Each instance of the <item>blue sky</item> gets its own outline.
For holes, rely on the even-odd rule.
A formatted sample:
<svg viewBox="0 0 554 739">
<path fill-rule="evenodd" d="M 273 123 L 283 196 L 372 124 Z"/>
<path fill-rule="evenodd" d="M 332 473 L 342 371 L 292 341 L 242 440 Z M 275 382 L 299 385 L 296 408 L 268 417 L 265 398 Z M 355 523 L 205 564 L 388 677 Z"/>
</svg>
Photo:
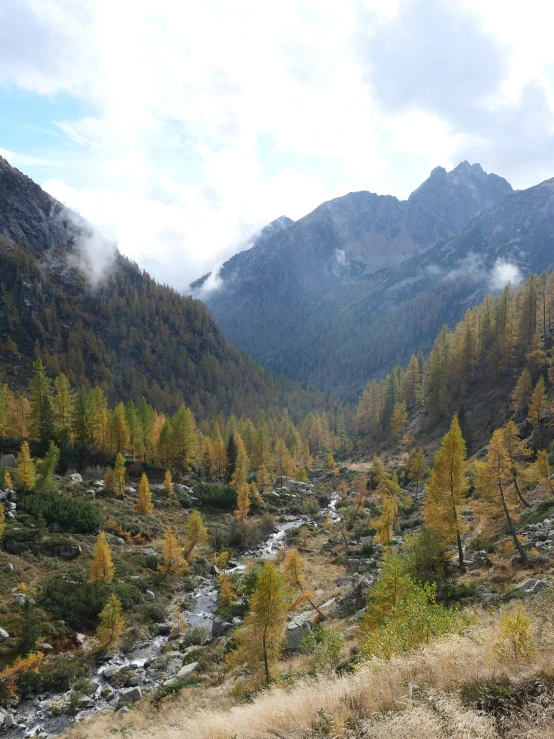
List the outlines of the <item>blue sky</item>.
<svg viewBox="0 0 554 739">
<path fill-rule="evenodd" d="M 465 158 L 505 177 L 516 187 L 526 187 L 554 175 L 554 46 L 550 39 L 554 9 L 544 0 L 371 0 L 283 0 L 279 3 L 260 3 L 255 0 L 207 0 L 193 5 L 174 0 L 135 0 L 132 4 L 110 0 L 4 0 L 0 5 L 0 153 L 62 201 L 90 220 L 126 254 L 178 289 L 248 244 L 263 225 L 284 213 L 295 220 L 326 200 L 360 188 L 405 197 L 438 165 L 451 168 Z"/>
</svg>

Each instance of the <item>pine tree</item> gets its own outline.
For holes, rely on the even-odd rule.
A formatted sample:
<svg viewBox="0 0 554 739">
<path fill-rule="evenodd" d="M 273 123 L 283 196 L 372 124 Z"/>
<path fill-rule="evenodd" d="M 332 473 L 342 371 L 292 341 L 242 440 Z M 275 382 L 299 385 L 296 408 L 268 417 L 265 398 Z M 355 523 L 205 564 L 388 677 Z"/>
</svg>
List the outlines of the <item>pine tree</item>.
<svg viewBox="0 0 554 739">
<path fill-rule="evenodd" d="M 99 624 L 96 634 L 103 648 L 116 647 L 124 628 L 124 619 L 122 613 L 122 605 L 118 598 L 112 594 L 108 599 L 99 617 Z"/>
<path fill-rule="evenodd" d="M 221 479 L 224 475 L 227 465 L 227 457 L 223 440 L 221 434 L 219 425 L 216 423 L 211 437 L 214 460 L 215 472 L 216 479 Z"/>
<path fill-rule="evenodd" d="M 237 507 L 235 511 L 235 516 L 240 523 L 242 528 L 245 525 L 249 510 L 250 504 L 249 487 L 244 483 L 238 490 L 237 499 Z"/>
<path fill-rule="evenodd" d="M 32 438 L 36 440 L 41 440 L 41 422 L 42 416 L 45 406 L 45 398 L 50 394 L 50 383 L 46 375 L 44 365 L 39 357 L 33 363 L 33 376 L 30 383 L 29 392 L 31 408 L 30 431 Z"/>
<path fill-rule="evenodd" d="M 154 508 L 148 479 L 145 473 L 143 473 L 140 480 L 138 500 L 136 507 L 137 512 L 141 515 L 149 515 L 153 512 Z"/>
<path fill-rule="evenodd" d="M 512 478 L 511 461 L 506 448 L 501 429 L 497 429 L 490 439 L 486 462 L 476 461 L 475 466 L 477 472 L 475 486 L 492 512 L 502 509 L 507 521 L 509 530 L 522 563 L 527 563 L 528 557 L 518 537 L 513 521 L 513 517 L 515 509 L 515 502 L 512 498 L 513 494 L 510 488 Z M 489 516 L 490 512 L 485 509 L 482 515 Z"/>
<path fill-rule="evenodd" d="M 89 412 L 90 434 L 92 442 L 97 449 L 107 452 L 111 450 L 110 435 L 110 421 L 107 406 L 107 399 L 104 393 L 100 387 L 94 387 L 90 394 L 89 403 Z"/>
<path fill-rule="evenodd" d="M 47 492 L 53 490 L 54 488 L 53 476 L 60 456 L 60 452 L 57 446 L 51 440 L 48 451 L 43 460 L 39 468 L 35 484 L 35 490 L 39 492 Z"/>
<path fill-rule="evenodd" d="M 456 540 L 458 551 L 458 556 L 460 569 L 464 569 L 463 551 L 461 537 L 463 530 L 463 522 L 460 515 L 460 509 L 464 502 L 468 487 L 466 471 L 466 448 L 456 414 L 452 420 L 450 429 L 442 440 L 440 449 L 436 453 L 429 481 L 426 488 L 427 492 L 424 514 L 426 527 L 440 535 L 447 541 Z"/>
<path fill-rule="evenodd" d="M 234 665 L 246 665 L 255 677 L 264 679 L 267 685 L 271 682 L 273 669 L 280 655 L 285 638 L 288 603 L 282 577 L 273 562 L 267 560 L 262 567 L 258 577 L 257 586 L 250 600 L 250 608 L 245 618 L 244 624 L 235 634 L 238 647 L 232 658 Z"/>
<path fill-rule="evenodd" d="M 168 527 L 165 534 L 163 544 L 163 563 L 159 565 L 159 569 L 164 577 L 173 574 L 180 575 L 188 573 L 189 566 L 183 554 L 183 549 L 179 544 L 172 528 Z"/>
<path fill-rule="evenodd" d="M 528 369 L 524 368 L 521 373 L 512 394 L 512 402 L 516 413 L 522 413 L 527 409 L 532 391 L 532 380 Z"/>
<path fill-rule="evenodd" d="M 35 466 L 32 460 L 28 442 L 24 441 L 17 456 L 18 464 L 17 478 L 18 484 L 23 490 L 28 491 L 33 490 L 35 485 Z"/>
<path fill-rule="evenodd" d="M 322 620 L 326 620 L 326 616 L 321 611 L 313 601 L 314 594 L 308 589 L 304 575 L 305 566 L 302 558 L 296 548 L 292 548 L 288 552 L 285 558 L 283 566 L 284 581 L 287 588 L 292 591 L 299 591 L 301 599 L 307 601 L 312 608 L 316 611 Z"/>
<path fill-rule="evenodd" d="M 226 453 L 227 464 L 226 467 L 226 479 L 229 483 L 232 479 L 235 471 L 235 467 L 238 453 L 238 450 L 234 434 L 230 434 L 228 439 Z"/>
<path fill-rule="evenodd" d="M 547 395 L 546 397 L 544 378 L 541 376 L 538 381 L 532 394 L 528 410 L 528 419 L 533 427 L 537 427 L 542 419 L 546 407 Z"/>
<path fill-rule="evenodd" d="M 90 445 L 92 441 L 91 422 L 91 409 L 88 394 L 84 388 L 80 388 L 76 396 L 73 413 L 72 430 L 75 446 L 85 448 Z"/>
<path fill-rule="evenodd" d="M 164 489 L 168 497 L 172 498 L 175 497 L 175 493 L 171 473 L 169 469 L 165 471 L 164 482 Z"/>
<path fill-rule="evenodd" d="M 196 547 L 201 547 L 205 545 L 207 540 L 207 531 L 204 525 L 202 517 L 199 511 L 193 510 L 190 514 L 187 520 L 187 532 L 185 542 L 185 555 L 187 559 Z"/>
<path fill-rule="evenodd" d="M 112 559 L 111 550 L 107 541 L 105 533 L 102 530 L 98 535 L 94 551 L 93 558 L 90 569 L 90 582 L 95 583 L 111 583 L 113 579 L 115 570 Z"/>
</svg>

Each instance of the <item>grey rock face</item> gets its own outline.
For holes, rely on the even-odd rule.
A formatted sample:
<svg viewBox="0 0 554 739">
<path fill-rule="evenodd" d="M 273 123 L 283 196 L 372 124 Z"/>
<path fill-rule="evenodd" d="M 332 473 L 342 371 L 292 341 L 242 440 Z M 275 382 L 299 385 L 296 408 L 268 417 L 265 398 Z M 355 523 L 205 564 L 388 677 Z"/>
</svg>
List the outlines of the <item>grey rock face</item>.
<svg viewBox="0 0 554 739">
<path fill-rule="evenodd" d="M 1 628 L 0 629 L 0 643 L 4 642 L 5 641 L 9 638 L 9 633 L 5 630 Z"/>
</svg>

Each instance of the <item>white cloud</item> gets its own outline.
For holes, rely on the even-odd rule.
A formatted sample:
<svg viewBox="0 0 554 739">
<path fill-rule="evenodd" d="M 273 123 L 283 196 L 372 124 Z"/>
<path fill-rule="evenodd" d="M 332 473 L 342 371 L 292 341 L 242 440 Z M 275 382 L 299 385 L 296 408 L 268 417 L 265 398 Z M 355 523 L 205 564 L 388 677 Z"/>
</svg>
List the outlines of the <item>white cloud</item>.
<svg viewBox="0 0 554 739">
<path fill-rule="evenodd" d="M 43 182 L 47 190 L 99 226 L 106 236 L 117 241 L 121 250 L 158 277 L 180 288 L 246 243 L 265 223 L 283 214 L 297 219 L 324 200 L 353 190 L 367 189 L 407 196 L 436 165 L 451 167 L 463 158 L 478 158 L 485 167 L 524 185 L 553 167 L 551 90 L 545 71 L 554 54 L 548 31 L 553 12 L 546 1 L 530 0 L 523 10 L 517 1 L 450 0 L 284 0 L 275 4 L 244 0 L 206 0 L 200 3 L 156 0 L 9 0 L 0 5 L 0 81 L 44 94 L 66 91 L 87 102 L 87 112 L 80 120 L 57 120 L 58 128 L 66 137 L 76 178 L 72 178 L 67 151 L 55 156 L 45 153 L 44 162 L 65 161 L 58 172 L 53 164 Z"/>
<path fill-rule="evenodd" d="M 506 262 L 502 260 L 498 260 L 491 271 L 490 280 L 491 287 L 496 290 L 501 290 L 508 284 L 516 285 L 522 278 L 521 272 L 517 266 L 511 263 Z"/>
</svg>

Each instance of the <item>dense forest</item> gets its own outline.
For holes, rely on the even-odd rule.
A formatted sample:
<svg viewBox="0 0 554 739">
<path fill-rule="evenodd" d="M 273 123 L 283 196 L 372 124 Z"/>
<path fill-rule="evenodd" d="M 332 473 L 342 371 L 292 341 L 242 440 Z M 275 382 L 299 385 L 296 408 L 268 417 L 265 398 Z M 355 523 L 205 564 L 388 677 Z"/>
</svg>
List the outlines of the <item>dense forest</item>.
<svg viewBox="0 0 554 739">
<path fill-rule="evenodd" d="M 32 361 L 40 356 L 49 373 L 63 372 L 74 385 L 90 389 L 95 383 L 100 386 L 112 402 L 131 399 L 137 402 L 143 396 L 159 411 L 173 412 L 184 402 L 200 418 L 215 417 L 219 412 L 254 415 L 259 408 L 271 413 L 286 406 L 295 418 L 303 416 L 314 408 L 331 408 L 332 402 L 320 391 L 303 388 L 288 379 L 277 377 L 228 343 L 205 306 L 199 301 L 183 297 L 169 287 L 161 286 L 125 258 L 118 256 L 110 275 L 94 289 L 77 269 L 71 266 L 71 250 L 41 258 L 0 239 L 1 275 L 0 280 L 0 376 L 19 388 L 30 378 Z"/>
</svg>

